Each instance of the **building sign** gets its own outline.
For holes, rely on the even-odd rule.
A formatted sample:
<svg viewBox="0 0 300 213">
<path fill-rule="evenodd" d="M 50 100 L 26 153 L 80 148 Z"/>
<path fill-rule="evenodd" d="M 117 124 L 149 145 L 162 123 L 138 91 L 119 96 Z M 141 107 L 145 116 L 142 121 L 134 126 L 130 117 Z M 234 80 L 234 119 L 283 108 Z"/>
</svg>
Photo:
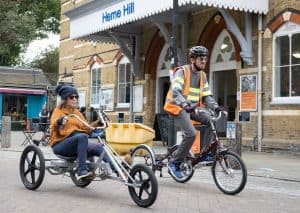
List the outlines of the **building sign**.
<svg viewBox="0 0 300 213">
<path fill-rule="evenodd" d="M 134 2 L 130 2 L 130 3 L 125 4 L 119 9 L 114 9 L 110 11 L 106 11 L 102 12 L 102 23 L 108 22 L 112 20 L 118 19 L 127 15 L 133 14 L 134 12 Z"/>
<path fill-rule="evenodd" d="M 101 88 L 100 91 L 100 105 L 103 106 L 105 111 L 113 111 L 114 109 L 114 88 L 112 87 L 108 87 L 104 88 Z"/>
<path fill-rule="evenodd" d="M 256 111 L 257 109 L 257 76 L 255 75 L 245 75 L 240 77 L 240 111 Z"/>
<path fill-rule="evenodd" d="M 232 122 L 227 122 L 226 134 L 226 138 L 235 139 L 236 137 L 236 123 Z"/>
<path fill-rule="evenodd" d="M 143 85 L 134 85 L 133 88 L 133 112 L 143 112 L 143 102 L 144 98 L 142 97 L 144 97 L 143 92 Z"/>
</svg>

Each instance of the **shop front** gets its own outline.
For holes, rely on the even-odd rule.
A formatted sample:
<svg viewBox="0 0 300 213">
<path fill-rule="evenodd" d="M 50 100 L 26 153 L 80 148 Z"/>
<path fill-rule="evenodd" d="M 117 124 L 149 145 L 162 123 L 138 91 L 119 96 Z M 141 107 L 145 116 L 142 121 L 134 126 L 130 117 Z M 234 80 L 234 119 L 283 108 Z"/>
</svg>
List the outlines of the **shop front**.
<svg viewBox="0 0 300 213">
<path fill-rule="evenodd" d="M 27 128 L 31 128 L 32 120 L 35 119 L 39 120 L 39 113 L 43 106 L 47 101 L 47 87 L 49 83 L 41 71 L 36 71 L 32 74 L 32 70 L 25 69 L 4 67 L 0 67 L 0 119 L 3 116 L 11 116 L 12 130 L 19 130 Z M 9 78 L 6 76 L 10 76 Z"/>
</svg>

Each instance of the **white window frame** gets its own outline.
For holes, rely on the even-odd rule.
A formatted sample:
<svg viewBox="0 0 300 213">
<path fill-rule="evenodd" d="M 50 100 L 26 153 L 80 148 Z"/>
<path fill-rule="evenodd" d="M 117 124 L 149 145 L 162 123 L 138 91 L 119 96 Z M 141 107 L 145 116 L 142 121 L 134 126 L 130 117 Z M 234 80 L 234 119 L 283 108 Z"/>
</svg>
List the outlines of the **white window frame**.
<svg viewBox="0 0 300 213">
<path fill-rule="evenodd" d="M 292 22 L 287 22 L 281 26 L 273 35 L 273 62 L 273 68 L 272 66 L 273 72 L 272 70 L 273 75 L 272 90 L 272 100 L 271 104 L 300 104 L 300 96 L 279 97 L 275 96 L 275 89 L 278 83 L 280 83 L 281 82 L 276 82 L 276 61 L 275 63 L 276 57 L 276 49 L 275 51 L 276 43 L 276 38 L 283 36 L 287 36 L 289 37 L 290 53 L 289 52 L 290 58 L 289 64 L 290 72 L 289 70 L 290 76 L 289 75 L 290 86 L 291 84 L 291 55 L 292 53 L 291 38 L 293 34 L 300 33 L 300 25 L 297 24 Z"/>
<path fill-rule="evenodd" d="M 101 66 L 102 68 L 101 64 L 97 63 L 94 63 L 92 67 L 91 68 L 91 77 L 90 81 L 91 83 L 90 92 L 91 90 L 90 95 L 90 106 L 94 108 L 99 108 L 100 104 L 100 97 L 101 81 Z M 99 69 L 100 81 L 100 83 L 98 87 L 96 87 L 96 89 L 98 88 L 98 93 L 99 103 L 94 103 L 92 102 L 93 92 L 93 70 L 96 70 Z"/>
<path fill-rule="evenodd" d="M 120 61 L 119 60 L 118 69 L 118 90 L 117 105 L 118 108 L 126 108 L 130 107 L 130 102 L 126 103 L 119 102 L 120 90 L 120 82 L 119 75 L 120 77 L 119 72 L 120 72 L 119 67 L 121 64 L 125 64 L 125 71 L 126 69 L 126 64 L 128 64 L 129 63 L 131 67 L 132 65 L 130 63 L 129 59 L 125 56 L 124 55 Z M 130 86 L 131 82 L 129 80 L 129 82 L 125 82 L 125 84 L 129 83 Z M 131 71 L 130 69 L 130 71 L 129 74 Z M 124 84 L 123 82 L 122 84 Z M 125 78 L 126 80 L 126 77 Z"/>
</svg>

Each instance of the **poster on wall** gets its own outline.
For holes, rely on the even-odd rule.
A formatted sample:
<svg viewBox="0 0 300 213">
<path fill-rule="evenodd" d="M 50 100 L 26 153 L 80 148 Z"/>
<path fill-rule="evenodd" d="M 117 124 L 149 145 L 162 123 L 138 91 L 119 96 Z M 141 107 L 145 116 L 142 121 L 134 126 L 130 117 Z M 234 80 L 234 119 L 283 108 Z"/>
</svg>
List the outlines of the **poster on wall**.
<svg viewBox="0 0 300 213">
<path fill-rule="evenodd" d="M 86 105 L 85 101 L 86 97 L 86 91 L 82 90 L 81 90 L 78 91 L 79 99 L 79 104 L 78 102 L 79 107 L 85 107 Z"/>
<path fill-rule="evenodd" d="M 256 111 L 257 109 L 257 75 L 244 75 L 240 77 L 240 111 Z"/>
<path fill-rule="evenodd" d="M 133 86 L 133 112 L 143 112 L 143 102 L 144 98 L 143 93 L 143 85 L 137 85 Z"/>
<path fill-rule="evenodd" d="M 100 91 L 100 105 L 103 106 L 104 106 L 104 110 L 107 111 L 113 111 L 114 109 L 114 88 L 110 87 L 111 88 L 101 88 Z"/>
</svg>

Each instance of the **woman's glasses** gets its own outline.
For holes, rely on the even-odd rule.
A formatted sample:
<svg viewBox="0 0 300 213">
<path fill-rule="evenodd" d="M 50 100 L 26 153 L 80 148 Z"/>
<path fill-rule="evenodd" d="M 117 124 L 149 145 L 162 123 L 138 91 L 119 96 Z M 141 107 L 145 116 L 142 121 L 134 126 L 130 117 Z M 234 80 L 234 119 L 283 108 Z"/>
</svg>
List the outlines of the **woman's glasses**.
<svg viewBox="0 0 300 213">
<path fill-rule="evenodd" d="M 73 98 L 77 99 L 80 97 L 77 95 L 72 95 L 68 97 L 70 98 L 68 99 L 75 99 Z"/>
</svg>

